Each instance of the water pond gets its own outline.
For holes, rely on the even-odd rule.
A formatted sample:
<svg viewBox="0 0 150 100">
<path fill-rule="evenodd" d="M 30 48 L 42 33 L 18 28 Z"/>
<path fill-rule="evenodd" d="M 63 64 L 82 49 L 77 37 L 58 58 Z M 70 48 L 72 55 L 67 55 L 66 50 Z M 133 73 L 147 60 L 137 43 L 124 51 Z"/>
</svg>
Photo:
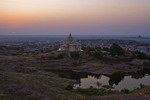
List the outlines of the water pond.
<svg viewBox="0 0 150 100">
<path fill-rule="evenodd" d="M 109 75 L 97 75 L 86 73 L 81 72 L 79 73 L 80 72 L 66 71 L 62 71 L 58 70 L 60 71 L 53 71 L 53 72 L 58 74 L 62 77 L 76 80 L 76 83 L 74 85 L 74 89 L 81 88 L 110 88 L 114 90 L 118 90 L 119 91 L 125 88 L 131 90 L 133 90 L 140 87 L 141 83 L 143 85 L 150 85 L 150 71 L 142 71 L 134 73 L 117 73 L 107 76 Z"/>
<path fill-rule="evenodd" d="M 110 76 L 110 77 L 103 75 L 98 76 L 100 77 L 96 77 L 92 75 L 89 75 L 85 78 L 81 78 L 79 82 L 75 84 L 74 85 L 75 90 L 77 88 L 98 88 L 98 89 L 100 88 L 109 87 L 115 90 L 118 90 L 119 91 L 125 88 L 129 90 L 133 90 L 140 87 L 141 84 L 146 85 L 150 85 L 150 75 L 147 74 L 141 78 L 135 78 L 131 75 L 123 76 L 124 77 L 119 76 L 113 77 Z"/>
</svg>

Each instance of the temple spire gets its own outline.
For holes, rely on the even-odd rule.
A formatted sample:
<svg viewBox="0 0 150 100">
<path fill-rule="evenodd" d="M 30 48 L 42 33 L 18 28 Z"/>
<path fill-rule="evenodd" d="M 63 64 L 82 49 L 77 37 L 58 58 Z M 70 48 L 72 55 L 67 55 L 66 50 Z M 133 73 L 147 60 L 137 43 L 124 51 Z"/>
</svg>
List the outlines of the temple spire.
<svg viewBox="0 0 150 100">
<path fill-rule="evenodd" d="M 61 43 L 59 51 L 72 51 L 70 52 L 75 51 L 82 51 L 81 48 L 81 43 L 76 41 L 76 40 L 73 39 L 71 32 L 70 31 L 68 38 L 67 36 L 67 40 L 65 42 Z"/>
<path fill-rule="evenodd" d="M 73 42 L 73 38 L 71 33 L 71 31 L 67 40 L 71 42 L 72 40 Z"/>
<path fill-rule="evenodd" d="M 72 37 L 72 35 L 70 31 L 69 37 L 73 38 Z"/>
</svg>

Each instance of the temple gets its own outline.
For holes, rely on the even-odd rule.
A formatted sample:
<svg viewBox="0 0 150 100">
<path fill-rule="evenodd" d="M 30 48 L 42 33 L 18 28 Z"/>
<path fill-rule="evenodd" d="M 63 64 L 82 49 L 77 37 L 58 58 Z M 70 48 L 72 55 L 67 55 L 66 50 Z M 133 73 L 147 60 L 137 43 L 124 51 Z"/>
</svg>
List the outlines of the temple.
<svg viewBox="0 0 150 100">
<path fill-rule="evenodd" d="M 71 51 L 69 52 L 78 51 L 82 51 L 81 48 L 81 43 L 76 41 L 76 39 L 75 41 L 73 37 L 72 37 L 71 33 L 70 33 L 67 39 L 67 40 L 64 41 L 60 43 L 60 46 L 59 51 Z"/>
</svg>

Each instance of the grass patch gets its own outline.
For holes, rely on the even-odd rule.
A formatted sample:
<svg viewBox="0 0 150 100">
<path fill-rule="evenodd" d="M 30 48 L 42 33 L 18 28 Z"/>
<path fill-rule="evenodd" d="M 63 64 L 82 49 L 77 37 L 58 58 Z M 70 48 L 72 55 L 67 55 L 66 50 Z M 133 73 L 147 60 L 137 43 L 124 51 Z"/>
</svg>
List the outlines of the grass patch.
<svg viewBox="0 0 150 100">
<path fill-rule="evenodd" d="M 5 91 L 2 89 L 0 89 L 0 100 L 12 100 L 9 98 L 9 94 Z"/>
<path fill-rule="evenodd" d="M 109 66 L 111 65 L 105 63 L 101 61 L 95 61 L 97 60 L 90 62 L 89 64 L 94 66 L 95 67 L 100 67 L 98 68 L 102 67 Z"/>
<path fill-rule="evenodd" d="M 74 62 L 71 64 L 75 67 L 84 65 L 84 63 L 80 62 Z"/>
<path fill-rule="evenodd" d="M 102 96 L 107 95 L 112 95 L 118 92 L 110 90 L 102 89 L 94 89 L 96 88 L 83 89 L 79 88 L 81 89 L 77 89 L 77 93 L 78 93 L 90 96 L 94 96 L 98 95 Z"/>
</svg>

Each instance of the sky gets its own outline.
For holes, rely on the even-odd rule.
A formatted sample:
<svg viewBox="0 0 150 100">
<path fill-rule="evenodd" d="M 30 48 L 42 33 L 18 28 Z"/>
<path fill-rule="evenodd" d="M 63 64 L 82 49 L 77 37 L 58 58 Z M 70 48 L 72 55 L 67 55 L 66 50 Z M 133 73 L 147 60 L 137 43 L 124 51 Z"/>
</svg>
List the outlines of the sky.
<svg viewBox="0 0 150 100">
<path fill-rule="evenodd" d="M 70 33 L 68 32 L 71 32 L 76 35 L 150 35 L 150 0 L 0 0 L 0 35 L 56 35 L 65 35 Z"/>
</svg>

